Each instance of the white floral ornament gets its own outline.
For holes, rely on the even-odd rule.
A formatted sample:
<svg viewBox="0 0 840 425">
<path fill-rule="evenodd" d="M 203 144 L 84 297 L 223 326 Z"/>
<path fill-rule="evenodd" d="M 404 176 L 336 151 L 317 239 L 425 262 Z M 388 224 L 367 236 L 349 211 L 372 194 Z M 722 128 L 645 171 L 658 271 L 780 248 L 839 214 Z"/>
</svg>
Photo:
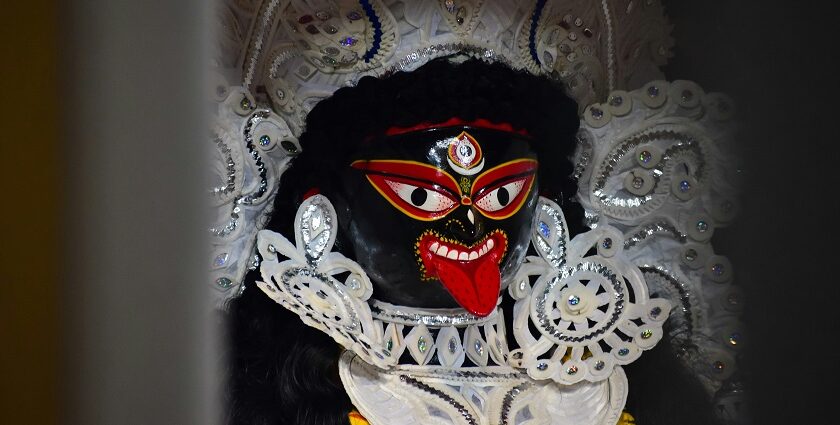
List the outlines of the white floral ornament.
<svg viewBox="0 0 840 425">
<path fill-rule="evenodd" d="M 265 230 L 258 234 L 257 245 L 263 259 L 260 270 L 263 280 L 257 285 L 274 300 L 300 316 L 304 323 L 323 331 L 370 364 L 386 369 L 396 366 L 401 354 L 407 350 L 417 365 L 426 365 L 433 361 L 450 368 L 460 368 L 466 357 L 479 368 L 506 366 L 525 369 L 533 379 L 552 379 L 559 383 L 570 384 L 581 380 L 598 381 L 605 379 L 613 372 L 615 366 L 629 363 L 661 339 L 661 326 L 671 306 L 665 300 L 647 300 L 647 291 L 638 269 L 622 259 L 622 234 L 608 226 L 580 235 L 570 242 L 562 211 L 551 201 L 541 198 L 535 217 L 532 243 L 539 255 L 524 263 L 511 290 L 517 300 L 514 313 L 514 334 L 520 347 L 509 353 L 502 310 L 498 310 L 486 318 L 444 314 L 388 305 L 370 298 L 373 291 L 370 280 L 358 264 L 337 252 L 331 252 L 336 236 L 337 217 L 334 209 L 325 196 L 316 195 L 304 201 L 299 208 L 294 223 L 295 243 L 276 233 Z M 529 319 L 540 331 L 540 335 L 531 335 L 528 330 Z M 427 321 L 410 319 L 417 314 L 443 321 Z M 533 289 L 526 283 L 531 275 L 539 276 Z M 597 244 L 597 255 L 584 255 Z M 333 276 L 348 273 L 343 283 Z M 465 328 L 462 340 L 456 328 Z"/>
<path fill-rule="evenodd" d="M 384 345 L 382 329 L 377 329 L 367 301 L 372 293 L 372 284 L 362 269 L 356 263 L 337 252 L 331 252 L 336 234 L 336 213 L 329 201 L 320 194 L 307 199 L 301 204 L 295 219 L 295 245 L 279 234 L 269 231 L 261 231 L 257 238 L 257 246 L 263 259 L 260 270 L 263 281 L 256 284 L 273 299 L 288 309 L 298 314 L 305 323 L 326 333 L 346 348 L 360 355 L 366 362 L 381 367 L 392 367 L 397 360 Z M 350 271 L 350 276 L 342 283 L 333 276 Z M 280 261 L 280 255 L 286 257 L 286 261 Z"/>
<path fill-rule="evenodd" d="M 253 96 L 241 87 L 229 87 L 219 78 L 216 94 L 220 100 L 213 123 L 212 136 L 213 148 L 210 174 L 215 186 L 210 191 L 214 213 L 210 227 L 212 249 L 207 253 L 210 272 L 210 279 L 216 290 L 213 294 L 217 305 L 223 306 L 226 300 L 239 294 L 244 275 L 258 266 L 259 260 L 255 252 L 255 241 L 257 232 L 264 227 L 271 214 L 273 205 L 272 200 L 278 189 L 279 177 L 288 168 L 291 158 L 302 150 L 284 119 L 268 110 L 256 107 Z"/>
<path fill-rule="evenodd" d="M 632 98 L 630 110 L 625 115 L 605 114 L 596 123 L 591 117 L 583 116 L 576 157 L 579 188 L 578 196 L 591 225 L 610 226 L 623 234 L 623 255 L 643 272 L 650 292 L 667 299 L 675 306 L 669 324 L 670 342 L 686 367 L 701 381 L 710 397 L 727 399 L 729 388 L 738 387 L 737 362 L 730 352 L 740 346 L 741 332 L 731 332 L 737 323 L 742 301 L 733 282 L 733 267 L 726 258 L 716 254 L 712 244 L 713 235 L 732 222 L 737 212 L 738 167 L 733 152 L 736 123 L 731 120 L 735 108 L 732 100 L 720 93 L 707 93 L 694 82 L 656 80 L 630 92 L 616 91 L 611 95 Z M 607 104 L 593 104 L 588 109 L 605 109 Z M 737 333 L 734 346 L 728 337 Z M 653 184 L 646 188 L 645 177 Z"/>
<path fill-rule="evenodd" d="M 417 366 L 424 366 L 433 361 L 451 368 L 460 368 L 468 356 L 473 363 L 483 366 L 498 366 L 506 364 L 508 349 L 505 337 L 504 316 L 500 309 L 485 317 L 474 316 L 460 309 L 421 309 L 391 305 L 371 298 L 372 283 L 358 264 L 337 252 L 331 252 L 336 236 L 336 213 L 326 197 L 317 195 L 304 201 L 299 208 L 294 224 L 295 245 L 276 232 L 264 230 L 258 234 L 257 245 L 263 259 L 260 270 L 264 281 L 256 283 L 271 298 L 299 316 L 308 325 L 325 332 L 346 348 L 354 352 L 367 362 L 383 369 L 393 368 L 406 351 Z M 333 276 L 350 273 L 343 283 Z M 463 343 L 457 328 L 466 328 Z"/>
<path fill-rule="evenodd" d="M 526 369 L 530 377 L 537 380 L 551 379 L 562 384 L 571 384 L 584 380 L 594 382 L 606 379 L 617 365 L 627 364 L 638 358 L 642 351 L 653 347 L 662 337 L 662 326 L 672 305 L 665 299 L 649 299 L 644 278 L 639 269 L 625 258 L 622 251 L 614 249 L 623 245 L 620 232 L 609 226 L 600 226 L 595 230 L 581 234 L 570 240 L 562 211 L 558 205 L 547 199 L 540 198 L 532 234 L 532 242 L 540 257 L 529 257 L 517 276 L 516 282 L 528 282 L 530 276 L 539 275 L 530 294 L 520 288 L 512 289 L 518 299 L 514 308 L 514 335 L 520 347 L 511 354 L 513 365 Z M 539 333 L 535 335 L 529 328 L 529 320 Z M 588 255 L 594 247 L 597 254 Z"/>
<path fill-rule="evenodd" d="M 263 281 L 256 284 L 274 300 L 299 316 L 304 323 L 322 331 L 349 350 L 341 359 L 340 374 L 349 396 L 372 424 L 409 424 L 424 416 L 431 406 L 443 420 L 429 423 L 451 423 L 460 417 L 471 423 L 520 423 L 519 414 L 528 414 L 546 423 L 607 425 L 616 422 L 626 397 L 627 382 L 620 365 L 631 362 L 661 338 L 661 325 L 668 315 L 669 303 L 663 300 L 648 300 L 639 270 L 623 261 L 622 235 L 607 225 L 569 241 L 565 221 L 558 205 L 541 198 L 535 217 L 532 244 L 540 256 L 528 258 L 516 277 L 523 282 L 509 287 L 517 301 L 514 310 L 514 334 L 521 348 L 509 352 L 502 308 L 485 317 L 472 316 L 461 309 L 421 309 L 391 305 L 371 298 L 373 285 L 359 265 L 333 250 L 338 218 L 327 198 L 317 195 L 306 199 L 299 208 L 294 223 L 295 243 L 267 229 L 258 233 L 257 244 L 263 259 L 260 270 Z M 598 332 L 584 343 L 568 343 L 542 329 L 539 336 L 528 333 L 528 320 L 540 329 L 540 298 L 545 296 L 576 301 L 561 307 L 555 300 L 546 305 L 559 305 L 550 315 L 585 327 L 601 305 L 618 318 L 607 332 Z M 607 279 L 611 292 L 601 292 L 593 282 L 603 278 L 593 275 L 584 281 L 585 274 L 608 270 L 616 279 Z M 586 255 L 594 244 L 599 244 L 598 255 Z M 533 275 L 539 276 L 532 291 L 528 278 Z M 577 408 L 577 401 L 586 400 L 586 408 Z M 348 274 L 343 283 L 334 276 Z M 411 392 L 412 398 L 395 397 Z M 555 401 L 565 400 L 562 408 Z"/>
</svg>

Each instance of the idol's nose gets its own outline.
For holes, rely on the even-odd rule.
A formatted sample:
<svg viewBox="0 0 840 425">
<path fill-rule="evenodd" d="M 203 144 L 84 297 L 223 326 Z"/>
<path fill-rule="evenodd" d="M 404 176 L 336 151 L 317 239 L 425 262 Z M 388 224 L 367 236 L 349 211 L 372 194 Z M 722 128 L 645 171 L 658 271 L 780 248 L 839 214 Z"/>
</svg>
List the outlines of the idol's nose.
<svg viewBox="0 0 840 425">
<path fill-rule="evenodd" d="M 480 214 L 476 214 L 471 206 L 462 206 L 456 213 L 455 219 L 451 220 L 447 223 L 447 231 L 459 241 L 469 244 L 477 241 L 484 235 L 484 224 Z"/>
</svg>

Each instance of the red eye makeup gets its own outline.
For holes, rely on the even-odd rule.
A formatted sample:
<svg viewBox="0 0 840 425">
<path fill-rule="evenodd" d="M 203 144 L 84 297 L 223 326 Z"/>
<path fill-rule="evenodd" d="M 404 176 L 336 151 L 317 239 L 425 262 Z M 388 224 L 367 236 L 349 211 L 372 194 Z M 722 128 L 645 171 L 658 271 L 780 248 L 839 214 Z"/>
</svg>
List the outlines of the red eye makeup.
<svg viewBox="0 0 840 425">
<path fill-rule="evenodd" d="M 471 197 L 473 203 L 482 214 L 489 218 L 499 220 L 507 218 L 519 211 L 526 199 L 528 194 L 532 188 L 537 168 L 537 161 L 530 159 L 519 159 L 502 164 L 479 175 L 473 183 Z"/>
<path fill-rule="evenodd" d="M 482 173 L 472 183 L 470 196 L 462 195 L 457 181 L 448 173 L 436 167 L 415 161 L 393 160 L 362 160 L 353 162 L 351 166 L 366 173 L 366 177 L 376 190 L 392 205 L 410 217 L 424 221 L 436 220 L 447 215 L 461 204 L 473 204 L 480 213 L 491 219 L 499 220 L 507 218 L 519 211 L 532 187 L 537 167 L 537 161 L 530 159 L 520 159 L 504 163 Z"/>
<path fill-rule="evenodd" d="M 413 218 L 424 221 L 431 221 L 444 217 L 462 203 L 458 185 L 453 177 L 438 168 L 422 163 L 411 161 L 389 160 L 364 160 L 351 163 L 352 167 L 364 171 L 368 180 L 379 193 L 390 203 L 399 210 Z"/>
</svg>

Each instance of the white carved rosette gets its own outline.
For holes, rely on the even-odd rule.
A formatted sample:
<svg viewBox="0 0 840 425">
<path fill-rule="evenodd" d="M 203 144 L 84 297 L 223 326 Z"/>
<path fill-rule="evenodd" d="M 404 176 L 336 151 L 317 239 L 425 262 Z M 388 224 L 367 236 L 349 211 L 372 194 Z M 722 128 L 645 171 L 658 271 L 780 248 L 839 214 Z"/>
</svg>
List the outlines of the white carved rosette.
<svg viewBox="0 0 840 425">
<path fill-rule="evenodd" d="M 662 337 L 662 324 L 667 319 L 671 304 L 665 299 L 650 299 L 642 272 L 624 257 L 620 248 L 623 244 L 622 234 L 611 227 L 603 226 L 569 240 L 567 228 L 560 207 L 545 198 L 540 198 L 531 240 L 540 257 L 529 257 L 517 276 L 516 283 L 510 287 L 511 295 L 517 299 L 514 312 L 514 334 L 520 348 L 511 352 L 510 361 L 513 366 L 524 368 L 534 380 L 550 379 L 563 384 L 572 384 L 583 380 L 594 382 L 606 379 L 613 371 L 615 366 L 627 364 L 638 358 L 643 350 L 652 348 Z M 537 277 L 531 289 L 531 276 Z"/>
<path fill-rule="evenodd" d="M 372 293 L 372 283 L 358 265 L 337 252 L 330 252 L 336 237 L 336 213 L 327 199 L 318 194 L 305 200 L 298 211 L 295 220 L 295 245 L 279 234 L 269 231 L 262 231 L 258 234 L 257 245 L 263 259 L 260 269 L 263 281 L 256 284 L 274 300 L 299 315 L 305 323 L 326 333 L 346 348 L 356 353 L 369 363 L 382 367 L 389 367 L 396 363 L 396 356 L 392 356 L 383 343 L 382 338 L 383 332 L 374 321 L 367 301 Z M 342 282 L 334 277 L 348 272 L 349 276 Z M 281 262 L 280 255 L 288 259 Z"/>
</svg>

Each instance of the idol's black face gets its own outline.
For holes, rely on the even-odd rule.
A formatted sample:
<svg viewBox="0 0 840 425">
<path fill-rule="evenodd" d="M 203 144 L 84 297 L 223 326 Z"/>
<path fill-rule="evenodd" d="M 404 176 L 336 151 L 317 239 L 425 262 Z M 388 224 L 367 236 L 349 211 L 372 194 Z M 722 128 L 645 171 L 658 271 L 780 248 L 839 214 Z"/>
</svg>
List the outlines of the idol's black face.
<svg viewBox="0 0 840 425">
<path fill-rule="evenodd" d="M 351 217 L 341 224 L 355 250 L 356 261 L 362 265 L 375 285 L 374 298 L 394 304 L 426 308 L 461 307 L 483 317 L 494 310 L 502 283 L 512 277 L 525 255 L 537 199 L 536 177 L 537 161 L 530 147 L 530 139 L 517 133 L 481 128 L 460 126 L 411 132 L 379 138 L 358 152 L 343 173 L 341 189 Z"/>
</svg>

